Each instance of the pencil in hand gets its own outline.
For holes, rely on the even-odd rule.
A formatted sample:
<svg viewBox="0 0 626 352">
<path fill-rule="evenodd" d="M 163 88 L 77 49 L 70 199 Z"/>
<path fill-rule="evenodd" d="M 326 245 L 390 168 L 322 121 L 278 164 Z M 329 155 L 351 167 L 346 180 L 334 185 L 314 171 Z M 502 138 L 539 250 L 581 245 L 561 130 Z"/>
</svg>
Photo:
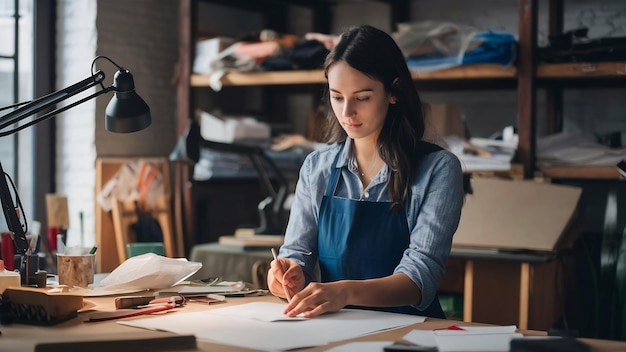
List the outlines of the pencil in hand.
<svg viewBox="0 0 626 352">
<path fill-rule="evenodd" d="M 279 266 L 280 264 L 284 276 L 285 270 L 281 263 L 278 260 L 277 254 L 275 249 L 271 247 L 271 251 L 274 259 Z M 282 284 L 283 290 L 285 294 L 287 302 L 290 302 L 291 300 L 290 294 L 283 280 Z"/>
</svg>

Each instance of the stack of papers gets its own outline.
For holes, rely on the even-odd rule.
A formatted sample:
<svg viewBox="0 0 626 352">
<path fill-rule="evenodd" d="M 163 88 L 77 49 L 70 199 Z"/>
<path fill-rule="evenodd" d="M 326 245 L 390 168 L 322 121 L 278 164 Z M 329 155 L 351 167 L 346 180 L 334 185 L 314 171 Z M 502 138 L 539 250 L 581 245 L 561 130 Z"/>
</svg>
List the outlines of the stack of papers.
<svg viewBox="0 0 626 352">
<path fill-rule="evenodd" d="M 405 340 L 421 346 L 436 347 L 441 352 L 450 352 L 461 351 L 465 352 L 478 351 L 509 351 L 511 339 L 524 337 L 521 333 L 516 332 L 516 326 L 488 326 L 484 327 L 470 326 L 451 326 L 450 328 L 441 330 L 413 330 L 403 337 Z"/>
<path fill-rule="evenodd" d="M 537 163 L 540 167 L 561 166 L 616 166 L 621 160 L 626 159 L 626 148 L 611 148 L 597 143 L 577 133 L 564 132 L 540 138 L 537 142 Z"/>
<path fill-rule="evenodd" d="M 511 169 L 511 163 L 515 155 L 517 148 L 517 138 L 513 138 L 509 141 L 481 138 L 471 138 L 467 141 L 455 136 L 449 136 L 444 139 L 450 148 L 450 151 L 456 155 L 459 159 L 464 172 L 485 171 L 505 171 Z M 479 153 L 474 151 L 480 151 Z"/>
</svg>

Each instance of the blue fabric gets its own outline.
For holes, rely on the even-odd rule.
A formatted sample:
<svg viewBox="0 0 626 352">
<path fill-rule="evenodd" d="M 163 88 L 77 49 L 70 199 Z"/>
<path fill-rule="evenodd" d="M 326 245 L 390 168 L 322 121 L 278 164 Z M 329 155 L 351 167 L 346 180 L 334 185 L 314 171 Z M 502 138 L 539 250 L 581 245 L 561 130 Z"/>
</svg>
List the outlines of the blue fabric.
<svg viewBox="0 0 626 352">
<path fill-rule="evenodd" d="M 508 66 L 513 64 L 516 58 L 516 47 L 517 43 L 515 38 L 512 34 L 506 33 L 497 33 L 492 31 L 488 31 L 477 34 L 476 37 L 483 42 L 478 47 L 467 52 L 463 56 L 462 64 L 483 63 L 494 63 Z"/>
<path fill-rule="evenodd" d="M 425 311 L 435 299 L 437 287 L 444 272 L 445 262 L 449 254 L 453 235 L 459 222 L 463 200 L 463 187 L 461 166 L 457 157 L 448 151 L 438 150 L 421 157 L 411 187 L 404 214 L 409 232 L 409 240 L 393 272 L 406 274 L 422 290 L 422 303 L 414 308 Z M 308 281 L 313 281 L 316 277 L 316 265 L 320 256 L 328 256 L 318 246 L 318 227 L 322 202 L 332 171 L 336 167 L 340 169 L 340 175 L 333 196 L 352 200 L 378 202 L 390 202 L 390 196 L 388 191 L 389 175 L 389 168 L 385 165 L 367 188 L 363 191 L 352 149 L 352 141 L 349 137 L 344 144 L 335 144 L 323 149 L 315 151 L 308 155 L 301 168 L 284 242 L 280 250 L 280 255 L 294 260 L 302 266 Z M 425 148 L 432 145 L 424 143 Z"/>
<path fill-rule="evenodd" d="M 504 32 L 495 32 L 490 30 L 478 33 L 472 38 L 472 41 L 480 41 L 480 45 L 473 49 L 464 53 L 461 57 L 457 56 L 438 57 L 424 56 L 414 56 L 407 58 L 407 65 L 411 68 L 415 68 L 424 69 L 430 67 L 436 67 L 443 68 L 469 64 L 482 63 L 493 63 L 505 66 L 509 66 L 515 63 L 517 50 L 517 43 L 516 39 L 512 34 Z"/>
</svg>

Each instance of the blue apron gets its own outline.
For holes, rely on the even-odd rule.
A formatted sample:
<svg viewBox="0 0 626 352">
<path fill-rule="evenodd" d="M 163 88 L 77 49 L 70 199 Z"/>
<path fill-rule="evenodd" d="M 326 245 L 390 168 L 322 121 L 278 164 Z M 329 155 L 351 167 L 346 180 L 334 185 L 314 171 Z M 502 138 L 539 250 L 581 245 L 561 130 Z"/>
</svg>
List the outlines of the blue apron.
<svg viewBox="0 0 626 352">
<path fill-rule="evenodd" d="M 318 239 L 319 260 L 322 283 L 346 279 L 357 280 L 376 278 L 391 275 L 402 257 L 404 250 L 408 248 L 410 234 L 405 213 L 391 210 L 391 203 L 354 200 L 333 196 L 341 173 L 341 168 L 335 167 L 332 172 L 320 208 Z M 441 318 L 446 318 L 436 297 L 429 307 L 422 311 L 410 306 L 388 307 L 357 307 L 360 308 Z M 333 165 L 337 164 L 338 155 Z"/>
</svg>

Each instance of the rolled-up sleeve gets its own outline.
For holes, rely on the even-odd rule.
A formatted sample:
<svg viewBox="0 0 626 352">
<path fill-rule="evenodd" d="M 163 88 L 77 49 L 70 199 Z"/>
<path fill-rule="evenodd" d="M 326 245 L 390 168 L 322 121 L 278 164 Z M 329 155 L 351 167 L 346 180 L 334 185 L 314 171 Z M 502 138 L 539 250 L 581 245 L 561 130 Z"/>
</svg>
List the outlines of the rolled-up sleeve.
<svg viewBox="0 0 626 352">
<path fill-rule="evenodd" d="M 453 236 L 459 224 L 464 195 L 461 165 L 457 157 L 445 150 L 428 155 L 419 166 L 411 190 L 411 199 L 407 206 L 407 218 L 409 227 L 411 231 L 409 247 L 405 251 L 401 260 L 394 272 L 407 274 L 418 286 L 422 293 L 421 303 L 415 307 L 422 310 L 428 307 L 435 297 L 439 282 L 444 273 L 446 261 L 450 253 Z"/>
</svg>

